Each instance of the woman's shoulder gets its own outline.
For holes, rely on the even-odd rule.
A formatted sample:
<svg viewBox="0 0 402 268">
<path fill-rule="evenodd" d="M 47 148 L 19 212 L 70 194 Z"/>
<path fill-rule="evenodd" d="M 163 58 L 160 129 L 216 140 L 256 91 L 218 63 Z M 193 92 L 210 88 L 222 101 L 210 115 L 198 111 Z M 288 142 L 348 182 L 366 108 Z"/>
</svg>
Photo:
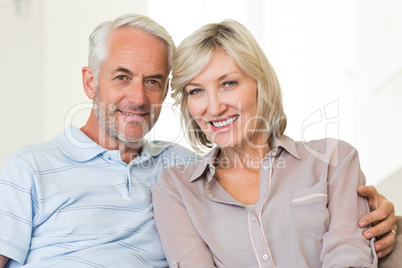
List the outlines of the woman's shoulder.
<svg viewBox="0 0 402 268">
<path fill-rule="evenodd" d="M 203 175 L 206 168 L 202 160 L 198 160 L 194 161 L 188 162 L 178 165 L 175 165 L 164 167 L 160 173 L 160 177 L 155 187 L 162 187 L 164 186 L 177 188 L 180 187 L 192 188 L 193 187 L 198 187 L 199 181 L 202 181 Z"/>
<path fill-rule="evenodd" d="M 168 166 L 163 168 L 161 174 L 169 174 L 170 176 L 174 176 L 180 179 L 183 179 L 188 181 L 196 171 L 196 170 L 200 168 L 200 165 L 202 165 L 202 160 L 198 159 L 199 160 L 195 160 L 179 164 Z"/>
<path fill-rule="evenodd" d="M 330 151 L 328 152 L 332 152 L 334 150 L 350 152 L 351 151 L 356 150 L 352 145 L 347 142 L 343 140 L 332 138 L 323 138 L 325 139 L 321 139 L 306 141 L 296 141 L 296 147 L 300 150 L 306 150 L 313 149 L 321 151 L 325 151 L 329 149 Z"/>
<path fill-rule="evenodd" d="M 318 159 L 327 163 L 338 162 L 350 155 L 357 155 L 357 150 L 352 145 L 345 141 L 339 139 L 329 138 L 325 138 L 323 139 L 314 140 L 308 141 L 296 141 L 296 147 L 298 152 L 301 158 L 306 158 L 313 157 Z"/>
</svg>

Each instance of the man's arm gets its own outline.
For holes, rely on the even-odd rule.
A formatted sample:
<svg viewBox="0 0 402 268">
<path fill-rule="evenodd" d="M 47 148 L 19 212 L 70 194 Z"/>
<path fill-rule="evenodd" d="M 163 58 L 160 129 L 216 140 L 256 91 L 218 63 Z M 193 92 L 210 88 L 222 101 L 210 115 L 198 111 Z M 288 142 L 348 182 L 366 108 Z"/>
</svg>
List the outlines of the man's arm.
<svg viewBox="0 0 402 268">
<path fill-rule="evenodd" d="M 373 237 L 377 237 L 378 241 L 375 242 L 375 247 L 378 257 L 384 257 L 393 250 L 395 239 L 395 235 L 390 230 L 396 231 L 397 230 L 395 213 L 393 204 L 384 197 L 383 195 L 379 194 L 374 186 L 360 186 L 357 190 L 360 196 L 367 198 L 371 212 L 360 219 L 359 224 L 360 227 L 365 227 L 371 224 L 374 226 L 365 231 L 363 234 L 367 239 L 371 239 Z"/>
<path fill-rule="evenodd" d="M 2 255 L 0 255 L 0 268 L 5 267 L 3 266 L 7 263 L 8 259 L 8 258 Z"/>
</svg>

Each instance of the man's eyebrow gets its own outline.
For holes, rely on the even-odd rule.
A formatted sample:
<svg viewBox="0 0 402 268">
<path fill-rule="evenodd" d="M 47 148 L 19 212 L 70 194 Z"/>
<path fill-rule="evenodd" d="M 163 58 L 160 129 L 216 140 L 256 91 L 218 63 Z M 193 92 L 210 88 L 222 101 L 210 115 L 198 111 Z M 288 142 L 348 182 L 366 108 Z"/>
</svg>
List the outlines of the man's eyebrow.
<svg viewBox="0 0 402 268">
<path fill-rule="evenodd" d="M 152 75 L 146 76 L 146 78 L 150 78 L 159 79 L 165 80 L 166 78 L 166 76 L 162 74 L 156 74 Z"/>
<path fill-rule="evenodd" d="M 123 72 L 128 74 L 132 76 L 133 74 L 130 70 L 124 67 L 119 67 L 113 72 L 117 73 L 115 72 Z"/>
<path fill-rule="evenodd" d="M 133 72 L 130 70 L 124 67 L 119 67 L 113 72 L 117 73 L 115 72 L 123 72 L 128 74 L 132 76 L 134 76 Z M 166 76 L 162 74 L 152 74 L 154 75 L 150 75 L 145 78 L 163 79 L 162 80 L 166 79 Z"/>
</svg>

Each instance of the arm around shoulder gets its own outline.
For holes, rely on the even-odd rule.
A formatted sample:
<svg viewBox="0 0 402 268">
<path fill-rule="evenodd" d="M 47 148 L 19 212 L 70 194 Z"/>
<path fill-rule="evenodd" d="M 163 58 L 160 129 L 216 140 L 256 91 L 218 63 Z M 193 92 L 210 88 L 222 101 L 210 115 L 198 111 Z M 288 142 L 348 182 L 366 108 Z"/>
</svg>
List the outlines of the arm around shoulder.
<svg viewBox="0 0 402 268">
<path fill-rule="evenodd" d="M 336 264 L 342 267 L 347 267 L 352 264 L 355 267 L 376 267 L 377 259 L 374 248 L 374 241 L 366 240 L 362 234 L 363 230 L 358 227 L 357 222 L 364 215 L 369 212 L 367 201 L 363 198 L 359 197 L 355 189 L 360 185 L 365 184 L 365 178 L 360 168 L 358 153 L 354 148 L 343 142 L 339 144 L 339 152 L 336 156 L 339 160 L 337 165 L 329 167 L 328 178 L 328 208 L 330 215 L 329 231 L 325 234 L 323 241 L 323 251 L 321 257 L 323 261 L 323 267 L 331 267 Z"/>
</svg>

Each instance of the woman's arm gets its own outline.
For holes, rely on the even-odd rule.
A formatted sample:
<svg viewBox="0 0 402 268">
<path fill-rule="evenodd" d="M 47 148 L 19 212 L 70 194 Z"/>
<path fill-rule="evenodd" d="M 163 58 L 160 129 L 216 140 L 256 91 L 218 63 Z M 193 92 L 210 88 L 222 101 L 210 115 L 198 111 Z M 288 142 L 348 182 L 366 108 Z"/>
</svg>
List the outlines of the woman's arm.
<svg viewBox="0 0 402 268">
<path fill-rule="evenodd" d="M 378 257 L 383 257 L 390 253 L 394 249 L 395 235 L 390 231 L 392 230 L 397 231 L 396 218 L 394 209 L 394 205 L 383 196 L 384 195 L 379 194 L 374 186 L 359 186 L 357 190 L 359 195 L 367 198 L 371 212 L 360 219 L 359 224 L 360 227 L 366 227 L 372 224 L 373 226 L 364 232 L 364 236 L 368 239 L 375 237 L 380 240 L 375 242 L 375 247 Z"/>
<path fill-rule="evenodd" d="M 332 157 L 339 157 L 340 161 L 336 166 L 329 166 L 328 173 L 328 208 L 330 215 L 330 220 L 328 232 L 323 236 L 323 249 L 321 255 L 322 267 L 373 267 L 377 262 L 377 258 L 375 253 L 373 240 L 368 241 L 363 235 L 363 230 L 359 227 L 357 223 L 359 219 L 369 212 L 369 208 L 366 199 L 359 196 L 356 191 L 357 187 L 365 183 L 365 178 L 360 169 L 359 159 L 357 151 L 347 143 L 339 142 L 338 147 L 339 155 L 335 153 Z"/>
<path fill-rule="evenodd" d="M 170 267 L 215 267 L 212 256 L 208 247 L 197 231 L 184 204 L 178 191 L 174 189 L 171 176 L 175 174 L 169 172 L 170 168 L 162 170 L 160 180 L 152 188 L 152 199 L 154 210 L 154 214 L 155 222 L 161 237 L 162 245 Z"/>
</svg>

